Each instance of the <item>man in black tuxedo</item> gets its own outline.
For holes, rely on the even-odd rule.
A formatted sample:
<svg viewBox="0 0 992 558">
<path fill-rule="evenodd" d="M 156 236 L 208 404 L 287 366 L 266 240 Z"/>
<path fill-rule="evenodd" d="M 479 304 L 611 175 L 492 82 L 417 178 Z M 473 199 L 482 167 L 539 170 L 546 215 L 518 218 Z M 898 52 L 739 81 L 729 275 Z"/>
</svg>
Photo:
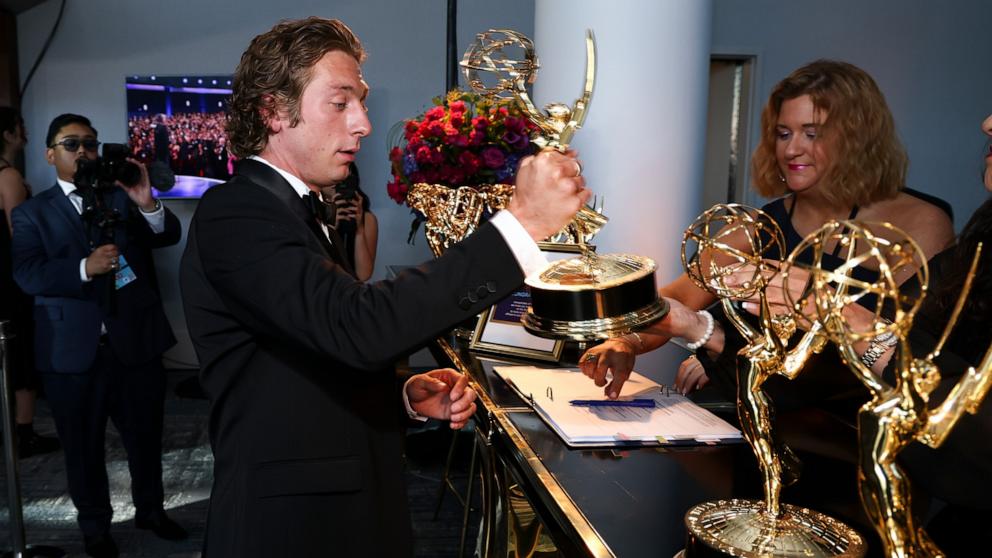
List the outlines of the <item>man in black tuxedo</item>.
<svg viewBox="0 0 992 558">
<path fill-rule="evenodd" d="M 25 292 L 34 296 L 35 358 L 65 455 L 68 484 L 89 556 L 114 557 L 119 553 L 109 532 L 112 516 L 104 453 L 104 437 L 108 417 L 114 421 L 127 453 L 136 525 L 169 539 L 185 538 L 186 532 L 164 514 L 161 448 L 166 377 L 160 355 L 176 342 L 161 304 L 152 258 L 151 249 L 176 244 L 182 235 L 178 219 L 152 196 L 147 172 L 139 162 L 140 178 L 136 186 L 108 185 L 98 189 L 74 181 L 78 161 L 97 159 L 97 132 L 86 117 L 65 113 L 52 120 L 46 139 L 46 160 L 56 168 L 57 184 L 14 209 L 12 246 L 14 278 Z"/>
<path fill-rule="evenodd" d="M 411 378 L 399 391 L 391 365 L 394 359 L 513 291 L 545 262 L 535 242 L 561 229 L 589 197 L 574 157 L 549 151 L 523 161 L 517 177 L 517 191 L 508 208 L 443 256 L 389 281 L 362 284 L 351 275 L 336 234 L 314 218 L 307 205 L 319 189 L 342 181 L 370 127 L 364 103 L 368 90 L 359 68 L 365 54 L 356 36 L 341 21 L 312 18 L 281 23 L 253 40 L 236 70 L 228 127 L 231 150 L 242 160 L 233 179 L 206 192 L 193 219 L 180 273 L 188 326 L 201 364 L 201 381 L 211 400 L 210 434 L 216 463 L 204 554 L 207 558 L 291 556 L 409 556 L 412 536 L 402 472 L 403 403 L 409 414 L 450 420 L 459 429 L 476 410 L 466 379 L 451 370 L 437 370 Z"/>
</svg>

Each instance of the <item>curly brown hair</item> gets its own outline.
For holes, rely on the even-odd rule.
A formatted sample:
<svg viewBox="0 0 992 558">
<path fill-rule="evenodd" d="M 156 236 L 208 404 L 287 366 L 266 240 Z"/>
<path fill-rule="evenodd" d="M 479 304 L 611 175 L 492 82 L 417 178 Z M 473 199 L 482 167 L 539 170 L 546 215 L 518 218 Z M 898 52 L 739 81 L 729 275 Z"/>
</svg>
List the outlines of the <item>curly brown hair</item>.
<svg viewBox="0 0 992 558">
<path fill-rule="evenodd" d="M 827 118 L 818 131 L 818 141 L 825 141 L 831 152 L 833 162 L 824 178 L 831 186 L 821 191 L 828 201 L 839 206 L 868 205 L 872 202 L 895 197 L 903 188 L 908 161 L 906 153 L 896 134 L 894 120 L 883 95 L 874 80 L 865 72 L 852 64 L 830 60 L 817 60 L 796 70 L 775 86 L 763 111 L 761 119 L 761 141 L 752 158 L 752 184 L 761 195 L 767 197 L 781 196 L 787 192 L 776 157 L 777 123 L 783 101 L 809 95 L 816 111 L 825 113 Z"/>
<path fill-rule="evenodd" d="M 300 121 L 300 102 L 302 95 L 312 76 L 313 66 L 328 52 L 341 51 L 353 56 L 360 65 L 365 59 L 366 53 L 359 39 L 345 24 L 338 20 L 315 17 L 299 20 L 283 20 L 270 30 L 254 38 L 243 55 L 235 72 L 226 128 L 231 153 L 240 158 L 258 154 L 267 146 L 269 133 L 267 122 L 269 116 L 284 111 L 289 115 L 293 127 Z"/>
</svg>

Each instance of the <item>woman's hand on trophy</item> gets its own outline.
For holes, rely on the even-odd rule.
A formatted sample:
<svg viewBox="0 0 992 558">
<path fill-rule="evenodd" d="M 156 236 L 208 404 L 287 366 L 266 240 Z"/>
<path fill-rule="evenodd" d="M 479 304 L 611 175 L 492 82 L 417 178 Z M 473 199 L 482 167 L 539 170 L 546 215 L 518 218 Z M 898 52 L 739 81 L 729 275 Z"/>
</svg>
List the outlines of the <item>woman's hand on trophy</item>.
<svg viewBox="0 0 992 558">
<path fill-rule="evenodd" d="M 701 388 L 709 383 L 709 378 L 702 364 L 695 355 L 691 355 L 680 364 L 674 383 L 676 389 L 684 395 Z"/>
<path fill-rule="evenodd" d="M 604 391 L 609 398 L 616 399 L 619 395 L 623 384 L 629 377 L 634 365 L 637 349 L 631 341 L 624 337 L 608 339 L 601 344 L 591 348 L 584 353 L 580 359 L 579 367 L 583 374 L 592 379 L 598 387 L 606 386 Z M 612 379 L 608 378 L 608 373 L 612 374 Z"/>
<path fill-rule="evenodd" d="M 789 267 L 787 275 L 783 273 L 781 261 L 776 260 L 765 260 L 766 268 L 761 272 L 765 285 L 763 290 L 772 315 L 780 315 L 789 314 L 796 310 L 815 321 L 815 301 L 810 286 L 811 277 L 808 271 L 796 266 Z M 755 270 L 753 265 L 745 264 L 736 269 L 723 280 L 729 288 L 748 289 L 748 282 L 754 280 Z M 745 310 L 755 315 L 760 314 L 760 289 L 740 299 Z"/>
<path fill-rule="evenodd" d="M 527 157 L 521 161 L 516 179 L 515 193 L 506 207 L 535 241 L 541 241 L 562 229 L 588 200 L 591 194 L 586 188 L 576 151 L 569 151 L 563 154 L 551 149 L 546 149 L 535 155 Z"/>
</svg>

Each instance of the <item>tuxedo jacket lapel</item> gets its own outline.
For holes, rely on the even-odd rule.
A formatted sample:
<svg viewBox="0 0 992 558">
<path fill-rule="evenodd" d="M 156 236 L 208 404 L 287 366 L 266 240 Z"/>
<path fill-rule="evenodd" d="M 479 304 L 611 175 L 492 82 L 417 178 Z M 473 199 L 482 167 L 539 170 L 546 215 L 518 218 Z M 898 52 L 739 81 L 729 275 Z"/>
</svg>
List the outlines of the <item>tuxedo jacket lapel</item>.
<svg viewBox="0 0 992 558">
<path fill-rule="evenodd" d="M 87 237 L 82 218 L 66 195 L 57 183 L 53 187 L 39 195 L 48 195 L 48 203 L 54 207 L 56 212 L 62 216 L 66 222 L 66 224 L 73 232 L 71 235 L 87 255 L 90 250 L 87 241 Z"/>
<path fill-rule="evenodd" d="M 301 219 L 316 237 L 327 254 L 331 258 L 350 275 L 356 276 L 344 253 L 342 241 L 333 228 L 329 228 L 330 240 L 296 191 L 280 174 L 267 165 L 251 159 L 245 159 L 238 162 L 235 170 L 237 174 L 245 177 L 268 190 L 287 206 L 294 215 Z"/>
</svg>

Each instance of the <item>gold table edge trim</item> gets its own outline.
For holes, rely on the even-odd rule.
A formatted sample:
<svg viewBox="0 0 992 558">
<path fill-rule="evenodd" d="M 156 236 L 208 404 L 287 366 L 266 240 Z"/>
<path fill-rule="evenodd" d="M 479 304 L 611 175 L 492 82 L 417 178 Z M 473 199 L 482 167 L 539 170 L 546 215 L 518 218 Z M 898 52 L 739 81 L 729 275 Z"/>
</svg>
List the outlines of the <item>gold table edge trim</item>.
<svg viewBox="0 0 992 558">
<path fill-rule="evenodd" d="M 478 400 L 497 421 L 499 425 L 509 436 L 511 441 L 525 460 L 532 468 L 548 493 L 578 533 L 592 556 L 615 558 L 617 557 L 575 503 L 550 472 L 506 415 L 510 409 L 504 409 L 493 402 L 487 393 L 475 380 L 469 369 L 446 340 L 438 338 L 437 342 L 458 370 L 470 379 L 469 384 L 476 392 Z M 526 411 L 534 411 L 529 407 L 525 407 Z M 513 409 L 519 411 L 518 407 Z"/>
</svg>

